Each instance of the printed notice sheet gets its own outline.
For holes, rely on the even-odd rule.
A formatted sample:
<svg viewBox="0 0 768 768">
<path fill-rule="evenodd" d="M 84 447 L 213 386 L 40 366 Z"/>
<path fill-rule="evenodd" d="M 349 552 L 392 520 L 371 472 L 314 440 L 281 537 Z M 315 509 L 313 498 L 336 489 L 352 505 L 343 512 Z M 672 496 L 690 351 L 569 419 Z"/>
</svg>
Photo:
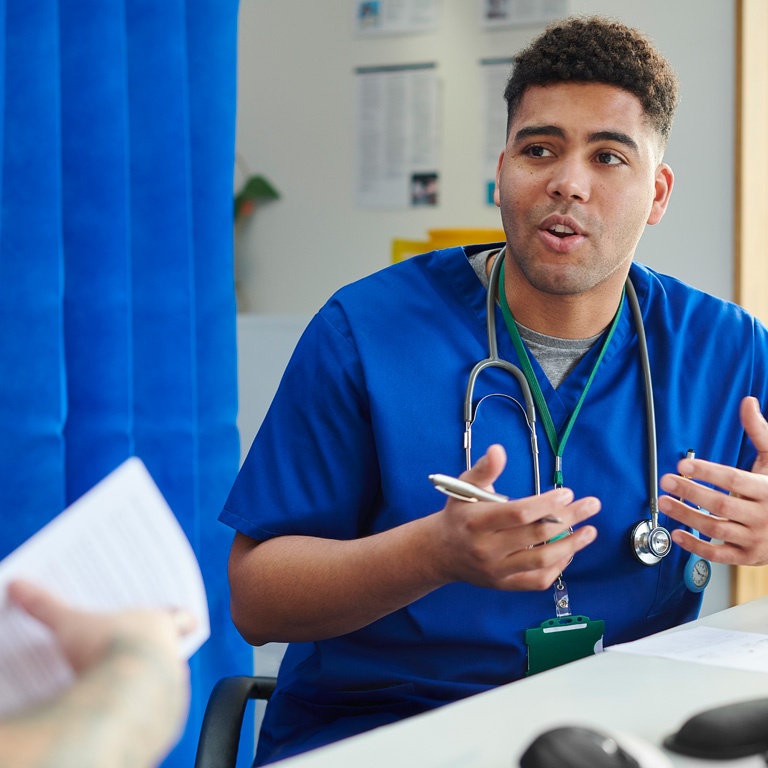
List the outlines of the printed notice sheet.
<svg viewBox="0 0 768 768">
<path fill-rule="evenodd" d="M 538 24 L 545 24 L 557 18 L 562 18 L 568 15 L 568 0 L 478 0 L 480 12 L 481 26 L 487 28 L 515 26 Z"/>
<path fill-rule="evenodd" d="M 358 36 L 391 35 L 431 32 L 437 30 L 438 0 L 369 0 L 356 2 L 355 32 Z"/>
<path fill-rule="evenodd" d="M 494 205 L 493 195 L 495 187 L 495 180 L 499 157 L 506 144 L 507 107 L 504 98 L 505 87 L 511 71 L 513 59 L 509 58 L 482 59 L 480 63 L 483 85 L 483 124 L 485 133 L 483 149 L 484 189 L 484 201 L 489 205 Z"/>
<path fill-rule="evenodd" d="M 8 602 L 5 589 L 11 580 L 23 577 L 56 595 L 74 607 L 97 612 L 113 612 L 130 608 L 184 608 L 198 621 L 195 630 L 182 638 L 182 652 L 188 659 L 209 637 L 209 618 L 204 585 L 197 560 L 184 532 L 139 458 L 131 458 L 0 562 L 0 717 L 51 697 L 71 683 L 73 676 L 68 664 L 52 640 L 49 630 Z"/>
<path fill-rule="evenodd" d="M 387 207 L 434 206 L 439 203 L 439 90 L 435 64 L 423 64 L 357 68 L 357 199 L 359 206 L 368 208 Z"/>
<path fill-rule="evenodd" d="M 748 632 L 727 630 L 710 627 L 699 627 L 665 634 L 652 636 L 632 642 L 610 646 L 604 650 L 666 658 L 674 660 L 687 661 L 749 671 L 768 672 L 768 635 Z"/>
</svg>

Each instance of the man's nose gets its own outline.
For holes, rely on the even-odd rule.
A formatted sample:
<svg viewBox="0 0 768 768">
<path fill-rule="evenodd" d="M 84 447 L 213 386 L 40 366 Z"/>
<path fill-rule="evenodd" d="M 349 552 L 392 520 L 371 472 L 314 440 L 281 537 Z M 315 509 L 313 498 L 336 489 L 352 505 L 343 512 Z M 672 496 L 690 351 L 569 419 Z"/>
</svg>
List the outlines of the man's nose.
<svg viewBox="0 0 768 768">
<path fill-rule="evenodd" d="M 548 194 L 555 198 L 581 202 L 585 202 L 589 199 L 590 189 L 589 172 L 578 160 L 566 160 L 558 163 L 552 170 L 552 175 L 547 187 Z"/>
</svg>

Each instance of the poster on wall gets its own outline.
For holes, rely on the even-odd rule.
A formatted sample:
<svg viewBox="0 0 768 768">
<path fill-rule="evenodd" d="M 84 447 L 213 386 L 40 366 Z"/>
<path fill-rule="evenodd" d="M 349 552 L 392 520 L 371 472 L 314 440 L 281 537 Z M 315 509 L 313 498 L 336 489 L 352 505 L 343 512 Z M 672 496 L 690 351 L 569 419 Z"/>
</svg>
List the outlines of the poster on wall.
<svg viewBox="0 0 768 768">
<path fill-rule="evenodd" d="M 480 60 L 480 69 L 482 82 L 484 135 L 483 140 L 483 170 L 484 188 L 483 193 L 486 204 L 494 205 L 493 197 L 498 159 L 505 146 L 506 136 L 507 109 L 503 93 L 511 70 L 513 58 L 490 58 Z"/>
<path fill-rule="evenodd" d="M 435 63 L 359 68 L 355 70 L 357 85 L 357 204 L 365 208 L 436 206 L 440 199 L 439 148 L 439 89 Z"/>
<path fill-rule="evenodd" d="M 477 0 L 479 7 L 480 25 L 485 28 L 508 27 L 536 24 L 545 24 L 555 19 L 564 17 L 568 15 L 568 0 Z"/>
<path fill-rule="evenodd" d="M 438 24 L 438 0 L 372 0 L 365 2 L 355 0 L 355 31 L 358 36 L 397 35 L 431 32 L 436 31 Z"/>
</svg>

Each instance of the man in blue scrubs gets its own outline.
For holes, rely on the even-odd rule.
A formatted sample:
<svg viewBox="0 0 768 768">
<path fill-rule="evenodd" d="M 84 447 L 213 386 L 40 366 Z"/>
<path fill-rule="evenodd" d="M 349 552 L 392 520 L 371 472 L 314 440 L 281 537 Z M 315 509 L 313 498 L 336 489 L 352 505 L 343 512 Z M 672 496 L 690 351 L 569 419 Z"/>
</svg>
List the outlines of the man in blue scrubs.
<svg viewBox="0 0 768 768">
<path fill-rule="evenodd" d="M 522 368 L 528 358 L 530 387 L 539 391 L 538 424 L 542 493 L 535 495 L 529 432 L 519 406 L 506 396 L 484 399 L 473 428 L 473 467 L 465 470 L 463 399 L 469 371 L 488 354 L 485 307 L 489 274 L 503 243 L 441 250 L 397 264 L 337 292 L 313 319 L 300 342 L 220 519 L 237 529 L 230 560 L 233 618 L 242 635 L 252 643 L 290 642 L 264 723 L 256 761 L 273 761 L 520 678 L 543 657 L 554 664 L 574 657 L 573 646 L 537 646 L 541 624 L 587 616 L 589 647 L 628 641 L 695 618 L 702 594 L 684 575 L 693 554 L 721 563 L 768 564 L 768 428 L 758 404 L 768 402 L 768 332 L 743 310 L 632 262 L 643 228 L 662 219 L 672 192 L 673 171 L 661 161 L 677 100 L 677 81 L 669 65 L 642 35 L 613 21 L 572 19 L 551 27 L 519 56 L 507 87 L 508 137 L 499 161 L 495 196 L 507 238 L 496 324 L 500 357 Z M 637 325 L 624 292 L 628 275 L 637 294 L 653 380 L 661 483 L 659 523 L 672 531 L 671 552 L 655 565 L 644 564 L 634 554 L 630 531 L 650 515 L 649 462 L 644 384 Z M 431 473 L 449 474 L 511 497 L 507 502 L 445 500 L 427 479 Z M 491 368 L 478 377 L 474 400 L 498 393 L 523 401 L 517 381 L 506 371 Z"/>
</svg>

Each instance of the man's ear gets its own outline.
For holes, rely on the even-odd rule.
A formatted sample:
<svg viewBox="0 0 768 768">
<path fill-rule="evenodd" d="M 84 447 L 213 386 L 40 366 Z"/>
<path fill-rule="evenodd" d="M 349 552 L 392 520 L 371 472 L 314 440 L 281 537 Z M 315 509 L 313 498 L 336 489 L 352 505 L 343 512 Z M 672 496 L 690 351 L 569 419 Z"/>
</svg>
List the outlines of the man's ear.
<svg viewBox="0 0 768 768">
<path fill-rule="evenodd" d="M 652 206 L 647 223 L 653 225 L 659 222 L 662 218 L 666 210 L 672 190 L 674 181 L 674 175 L 670 167 L 666 163 L 661 163 L 657 169 L 654 185 L 655 193 Z"/>
<path fill-rule="evenodd" d="M 495 187 L 493 195 L 493 199 L 496 206 L 500 208 L 500 177 L 501 169 L 505 153 L 505 151 L 502 151 L 499 157 L 497 166 Z"/>
</svg>

